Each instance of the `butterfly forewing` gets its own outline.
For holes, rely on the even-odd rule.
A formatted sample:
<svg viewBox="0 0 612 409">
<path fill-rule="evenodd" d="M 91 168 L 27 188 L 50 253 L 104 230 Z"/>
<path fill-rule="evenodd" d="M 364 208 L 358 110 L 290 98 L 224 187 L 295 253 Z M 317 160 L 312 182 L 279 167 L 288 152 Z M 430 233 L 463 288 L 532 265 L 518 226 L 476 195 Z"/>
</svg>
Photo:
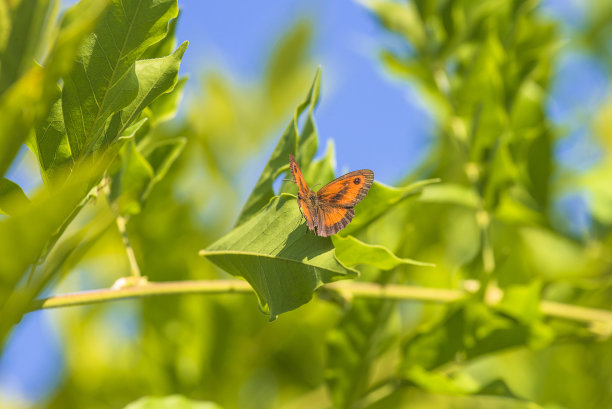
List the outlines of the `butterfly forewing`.
<svg viewBox="0 0 612 409">
<path fill-rule="evenodd" d="M 339 177 L 333 181 L 321 188 L 317 193 L 318 198 L 320 202 L 333 206 L 344 207 L 350 207 L 354 206 L 361 201 L 368 191 L 372 184 L 374 179 L 374 173 L 370 170 L 364 169 L 351 172 Z"/>
</svg>

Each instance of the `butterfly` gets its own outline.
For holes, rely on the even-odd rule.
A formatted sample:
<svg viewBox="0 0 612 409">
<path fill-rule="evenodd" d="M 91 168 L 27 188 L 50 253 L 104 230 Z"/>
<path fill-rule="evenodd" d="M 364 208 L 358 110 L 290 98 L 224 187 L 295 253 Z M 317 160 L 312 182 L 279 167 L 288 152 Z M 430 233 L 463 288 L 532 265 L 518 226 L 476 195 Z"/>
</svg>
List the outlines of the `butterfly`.
<svg viewBox="0 0 612 409">
<path fill-rule="evenodd" d="M 326 237 L 336 233 L 348 225 L 354 216 L 354 206 L 365 197 L 374 180 L 374 175 L 373 171 L 366 169 L 354 171 L 341 176 L 324 186 L 316 192 L 312 191 L 307 185 L 294 156 L 289 154 L 290 169 L 293 177 L 293 181 L 298 187 L 298 205 L 305 219 L 309 230 L 314 231 L 319 236 Z"/>
</svg>

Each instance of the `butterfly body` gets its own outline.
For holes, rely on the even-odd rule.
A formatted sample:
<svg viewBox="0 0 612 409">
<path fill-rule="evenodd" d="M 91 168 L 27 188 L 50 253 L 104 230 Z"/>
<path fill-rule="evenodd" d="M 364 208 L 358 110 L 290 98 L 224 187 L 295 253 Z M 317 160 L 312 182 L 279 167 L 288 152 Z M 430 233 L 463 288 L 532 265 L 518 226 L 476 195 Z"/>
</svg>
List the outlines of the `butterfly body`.
<svg viewBox="0 0 612 409">
<path fill-rule="evenodd" d="M 334 180 L 315 192 L 308 187 L 293 155 L 289 155 L 290 159 L 290 168 L 294 181 L 298 187 L 298 205 L 306 221 L 308 228 L 320 236 L 326 237 L 336 233 L 348 225 L 354 216 L 354 206 L 363 199 L 374 181 L 374 173 L 370 170 L 366 169 L 350 172 Z"/>
</svg>

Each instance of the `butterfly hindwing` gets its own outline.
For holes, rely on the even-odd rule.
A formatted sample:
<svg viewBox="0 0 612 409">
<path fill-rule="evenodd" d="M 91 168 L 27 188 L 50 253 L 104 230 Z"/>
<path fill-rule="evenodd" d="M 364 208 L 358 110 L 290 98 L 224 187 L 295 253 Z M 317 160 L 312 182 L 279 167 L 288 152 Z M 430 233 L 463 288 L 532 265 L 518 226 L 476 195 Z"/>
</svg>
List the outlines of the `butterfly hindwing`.
<svg viewBox="0 0 612 409">
<path fill-rule="evenodd" d="M 363 199 L 374 181 L 374 173 L 370 170 L 364 169 L 351 172 L 341 176 L 323 187 L 316 193 L 320 202 L 333 206 L 348 207 L 354 206 Z"/>
<path fill-rule="evenodd" d="M 298 197 L 298 205 L 306 221 L 309 230 L 315 230 L 315 226 L 317 218 L 317 214 L 316 209 L 313 209 L 310 205 L 308 201 Z"/>
<path fill-rule="evenodd" d="M 290 164 L 290 168 L 293 178 L 293 180 L 296 184 L 298 188 L 298 205 L 303 215 L 310 230 L 315 230 L 316 218 L 316 209 L 313 208 L 308 199 L 311 192 L 293 155 L 289 154 Z"/>
<path fill-rule="evenodd" d="M 334 234 L 341 230 L 349 224 L 354 215 L 354 208 L 352 207 L 347 208 L 341 207 L 326 206 L 325 204 L 320 204 L 317 220 L 317 235 L 325 237 Z"/>
</svg>

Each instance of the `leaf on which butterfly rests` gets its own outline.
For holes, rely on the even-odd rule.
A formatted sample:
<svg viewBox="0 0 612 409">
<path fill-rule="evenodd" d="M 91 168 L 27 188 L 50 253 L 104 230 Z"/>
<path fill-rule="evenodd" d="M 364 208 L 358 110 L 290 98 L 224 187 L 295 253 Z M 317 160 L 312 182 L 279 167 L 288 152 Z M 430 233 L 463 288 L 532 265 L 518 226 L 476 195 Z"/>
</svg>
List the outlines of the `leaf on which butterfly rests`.
<svg viewBox="0 0 612 409">
<path fill-rule="evenodd" d="M 294 309 L 308 302 L 317 288 L 323 284 L 345 278 L 357 277 L 357 272 L 345 266 L 336 259 L 334 247 L 330 238 L 319 237 L 308 231 L 297 207 L 295 195 L 282 194 L 273 199 L 257 214 L 202 251 L 201 254 L 232 275 L 246 279 L 254 289 L 264 310 L 269 312 L 271 321 L 278 315 Z"/>
<path fill-rule="evenodd" d="M 430 179 L 419 181 L 404 187 L 391 187 L 375 181 L 367 194 L 363 200 L 355 206 L 355 216 L 352 222 L 344 229 L 338 233 L 343 236 L 352 235 L 364 228 L 384 214 L 392 206 L 410 197 L 414 197 L 421 192 L 422 188 L 428 185 L 439 182 L 439 179 Z"/>
<path fill-rule="evenodd" d="M 336 249 L 336 256 L 345 266 L 352 267 L 362 264 L 366 264 L 382 270 L 390 270 L 401 264 L 434 267 L 434 264 L 419 261 L 406 258 L 401 258 L 397 256 L 384 246 L 367 244 L 350 235 L 343 237 L 337 235 L 332 237 L 332 241 Z"/>
<path fill-rule="evenodd" d="M 317 103 L 319 94 L 321 70 L 319 66 L 315 75 L 312 86 L 306 98 L 295 110 L 292 119 L 282 135 L 269 160 L 262 172 L 254 188 L 246 202 L 238 218 L 236 226 L 239 226 L 251 217 L 267 204 L 270 199 L 275 195 L 273 187 L 273 183 L 280 174 L 288 169 L 288 158 L 290 153 L 295 155 L 298 148 L 298 117 L 307 107 L 311 113 Z M 316 139 L 316 134 L 310 133 L 307 135 L 313 135 Z"/>
</svg>

